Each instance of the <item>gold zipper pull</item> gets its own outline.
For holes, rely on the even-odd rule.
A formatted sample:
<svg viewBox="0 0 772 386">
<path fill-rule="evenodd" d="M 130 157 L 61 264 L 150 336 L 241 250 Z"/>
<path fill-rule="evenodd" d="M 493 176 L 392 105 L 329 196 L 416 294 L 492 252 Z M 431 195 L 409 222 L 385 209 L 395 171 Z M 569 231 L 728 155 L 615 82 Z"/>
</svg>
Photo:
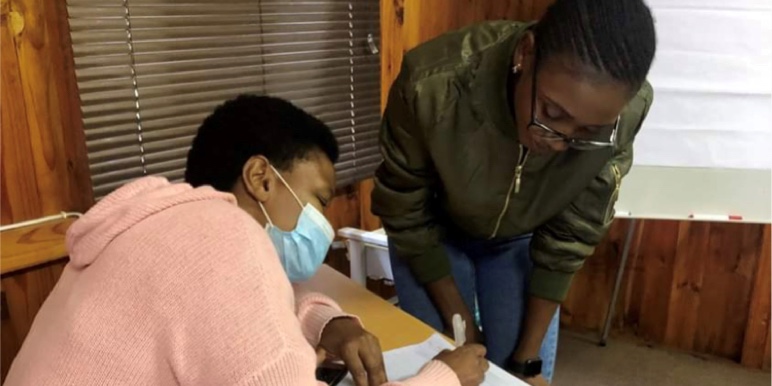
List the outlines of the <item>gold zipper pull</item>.
<svg viewBox="0 0 772 386">
<path fill-rule="evenodd" d="M 622 176 L 621 178 L 621 173 L 616 165 L 612 165 L 612 170 L 614 174 L 615 180 L 615 193 L 619 192 L 621 188 L 621 182 Z"/>
<path fill-rule="evenodd" d="M 528 157 L 528 153 L 522 144 L 519 147 L 518 163 L 515 170 L 515 174 L 510 184 L 502 210 L 498 217 L 494 230 L 489 239 L 493 239 L 496 237 L 502 221 L 509 207 L 513 192 L 515 194 L 519 193 L 521 184 L 521 177 L 523 169 Z"/>
<path fill-rule="evenodd" d="M 518 165 L 516 166 L 515 181 L 515 188 L 514 193 L 517 194 L 520 192 L 522 172 L 529 155 L 529 152 L 525 149 L 523 145 L 519 145 L 519 154 Z"/>
</svg>

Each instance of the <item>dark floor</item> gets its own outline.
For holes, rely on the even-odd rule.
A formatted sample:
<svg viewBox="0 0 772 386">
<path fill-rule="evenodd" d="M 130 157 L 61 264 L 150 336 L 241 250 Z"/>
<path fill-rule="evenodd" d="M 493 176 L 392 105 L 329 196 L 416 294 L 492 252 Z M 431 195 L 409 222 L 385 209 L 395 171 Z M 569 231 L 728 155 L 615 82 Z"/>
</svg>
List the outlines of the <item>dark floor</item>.
<svg viewBox="0 0 772 386">
<path fill-rule="evenodd" d="M 769 386 L 771 382 L 770 373 L 759 370 L 747 369 L 732 362 L 718 359 L 703 359 L 686 353 L 674 352 L 659 348 L 651 348 L 624 338 L 613 338 L 606 347 L 599 347 L 596 343 L 597 337 L 590 335 L 582 335 L 570 332 L 563 332 L 560 337 L 556 370 L 553 386 L 617 386 L 621 385 L 638 386 L 648 385 L 665 386 L 725 386 L 729 385 L 756 386 Z"/>
</svg>

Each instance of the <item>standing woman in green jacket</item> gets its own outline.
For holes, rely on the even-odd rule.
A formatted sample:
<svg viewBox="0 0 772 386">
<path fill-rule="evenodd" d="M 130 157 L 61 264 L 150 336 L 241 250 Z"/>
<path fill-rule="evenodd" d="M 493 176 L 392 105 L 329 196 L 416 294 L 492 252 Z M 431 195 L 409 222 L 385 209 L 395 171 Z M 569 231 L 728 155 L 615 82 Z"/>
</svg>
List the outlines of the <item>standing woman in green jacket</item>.
<svg viewBox="0 0 772 386">
<path fill-rule="evenodd" d="M 653 93 L 646 79 L 655 51 L 655 32 L 651 12 L 642 0 L 557 0 L 538 23 L 488 22 L 446 34 L 407 53 L 400 73 L 391 89 L 381 132 L 383 163 L 377 172 L 373 201 L 374 213 L 381 217 L 389 238 L 392 266 L 401 307 L 438 330 L 450 332 L 452 315 L 459 314 L 467 321 L 467 340 L 485 342 L 490 360 L 511 370 L 533 385 L 543 385 L 551 378 L 557 341 L 557 311 L 570 286 L 571 279 L 604 236 L 615 214 L 613 209 L 622 180 L 632 164 L 633 141 L 652 103 Z M 479 310 L 479 325 L 475 323 L 475 309 Z"/>
</svg>

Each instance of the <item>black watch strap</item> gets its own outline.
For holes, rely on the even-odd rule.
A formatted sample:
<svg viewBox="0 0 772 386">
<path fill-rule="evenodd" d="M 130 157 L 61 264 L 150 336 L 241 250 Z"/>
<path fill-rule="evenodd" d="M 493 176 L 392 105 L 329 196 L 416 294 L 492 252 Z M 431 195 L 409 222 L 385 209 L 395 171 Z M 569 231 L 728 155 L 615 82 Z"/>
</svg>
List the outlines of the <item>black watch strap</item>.
<svg viewBox="0 0 772 386">
<path fill-rule="evenodd" d="M 541 358 L 534 358 L 528 359 L 522 362 L 511 360 L 507 370 L 515 374 L 520 375 L 525 378 L 529 378 L 537 376 L 541 374 L 542 370 L 542 362 Z"/>
</svg>

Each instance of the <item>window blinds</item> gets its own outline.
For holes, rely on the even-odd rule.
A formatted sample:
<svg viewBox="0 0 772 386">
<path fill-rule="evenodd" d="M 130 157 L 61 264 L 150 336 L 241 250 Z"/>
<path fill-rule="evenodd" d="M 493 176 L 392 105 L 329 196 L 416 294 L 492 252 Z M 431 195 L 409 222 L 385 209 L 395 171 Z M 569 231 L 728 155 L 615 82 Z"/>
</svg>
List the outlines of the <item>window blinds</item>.
<svg viewBox="0 0 772 386">
<path fill-rule="evenodd" d="M 380 118 L 380 61 L 377 50 L 379 35 L 379 0 L 283 0 L 270 1 L 248 0 L 184 0 L 68 0 L 69 20 L 92 179 L 96 198 L 100 198 L 126 182 L 147 174 L 162 175 L 173 181 L 182 180 L 188 148 L 201 122 L 219 104 L 242 93 L 266 94 L 288 99 L 329 124 L 340 144 L 341 156 L 336 168 L 339 185 L 345 185 L 371 175 L 380 160 L 377 135 Z"/>
</svg>

